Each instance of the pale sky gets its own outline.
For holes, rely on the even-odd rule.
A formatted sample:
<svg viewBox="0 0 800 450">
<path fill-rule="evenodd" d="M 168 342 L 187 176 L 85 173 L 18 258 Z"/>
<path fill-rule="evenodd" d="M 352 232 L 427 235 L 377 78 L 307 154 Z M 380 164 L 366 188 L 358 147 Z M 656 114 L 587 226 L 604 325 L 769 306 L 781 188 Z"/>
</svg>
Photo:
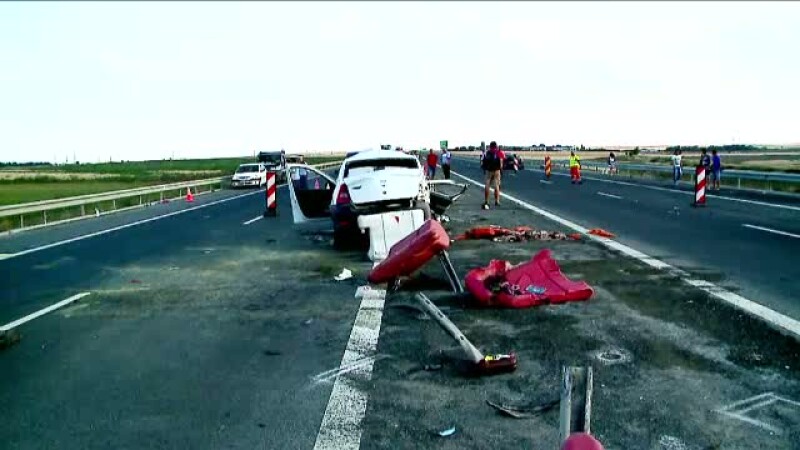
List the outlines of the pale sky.
<svg viewBox="0 0 800 450">
<path fill-rule="evenodd" d="M 96 2 L 18 3 L 0 2 L 0 160 L 71 160 L 74 152 L 80 161 L 235 156 L 284 147 L 288 152 L 363 149 L 385 143 L 412 148 L 437 146 L 441 138 L 457 146 L 494 140 L 507 145 L 553 144 L 626 145 L 756 143 L 800 143 L 800 2 L 641 2 L 437 2 L 241 2 Z"/>
</svg>

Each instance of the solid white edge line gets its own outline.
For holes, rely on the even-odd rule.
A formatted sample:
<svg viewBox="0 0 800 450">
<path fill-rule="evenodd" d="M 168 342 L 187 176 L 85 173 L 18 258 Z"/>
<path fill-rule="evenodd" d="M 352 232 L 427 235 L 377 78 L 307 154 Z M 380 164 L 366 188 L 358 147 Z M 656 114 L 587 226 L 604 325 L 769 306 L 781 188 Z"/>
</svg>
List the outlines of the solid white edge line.
<svg viewBox="0 0 800 450">
<path fill-rule="evenodd" d="M 241 198 L 261 193 L 261 189 L 256 191 L 230 197 L 203 204 L 157 216 L 95 232 L 40 246 L 31 248 L 18 252 L 4 255 L 0 260 L 5 260 L 29 254 L 75 242 L 143 224 L 186 213 L 192 211 L 227 202 Z"/>
<path fill-rule="evenodd" d="M 249 220 L 248 220 L 242 223 L 245 225 L 245 226 L 255 222 L 261 219 L 263 219 L 263 215 L 261 215 Z"/>
<path fill-rule="evenodd" d="M 800 340 L 800 322 L 762 305 L 704 280 L 692 279 L 690 275 L 686 272 L 616 241 L 588 234 L 587 229 L 575 223 L 509 195 L 505 193 L 500 193 L 503 197 L 545 217 L 585 235 L 590 239 L 598 242 L 609 248 L 634 258 L 654 268 L 667 271 L 679 277 L 684 282 L 751 315 L 763 320 L 780 331 Z M 477 186 L 484 185 L 451 170 L 451 173 Z"/>
<path fill-rule="evenodd" d="M 34 319 L 60 308 L 91 294 L 88 292 L 84 292 L 72 296 L 47 307 L 30 314 L 22 318 L 18 319 L 0 327 L 0 332 L 6 332 Z"/>
<path fill-rule="evenodd" d="M 616 195 L 598 191 L 597 194 L 603 196 L 607 197 L 621 200 L 623 197 Z"/>
<path fill-rule="evenodd" d="M 368 397 L 363 384 L 371 379 L 376 354 L 386 292 L 379 289 L 370 289 L 364 294 L 343 356 L 339 367 L 348 369 L 337 374 L 313 450 L 356 450 L 360 447 L 362 431 L 362 422 L 366 412 Z"/>
<path fill-rule="evenodd" d="M 742 224 L 743 227 L 754 229 L 785 236 L 796 238 L 800 238 L 800 235 L 788 232 L 768 228 L 755 225 L 747 224 Z"/>
<path fill-rule="evenodd" d="M 694 196 L 695 192 L 674 189 L 657 186 L 652 186 L 643 184 L 598 178 L 582 175 L 583 179 L 621 185 L 631 186 L 641 188 L 660 191 Z M 791 210 L 796 211 L 800 211 L 800 207 L 774 203 L 769 203 L 760 201 L 743 199 L 721 196 L 710 194 L 706 194 L 707 198 L 717 199 L 769 207 Z M 561 173 L 555 171 L 551 174 L 565 177 L 569 177 L 569 174 Z M 545 173 L 541 169 L 530 169 L 529 172 L 536 172 Z"/>
</svg>

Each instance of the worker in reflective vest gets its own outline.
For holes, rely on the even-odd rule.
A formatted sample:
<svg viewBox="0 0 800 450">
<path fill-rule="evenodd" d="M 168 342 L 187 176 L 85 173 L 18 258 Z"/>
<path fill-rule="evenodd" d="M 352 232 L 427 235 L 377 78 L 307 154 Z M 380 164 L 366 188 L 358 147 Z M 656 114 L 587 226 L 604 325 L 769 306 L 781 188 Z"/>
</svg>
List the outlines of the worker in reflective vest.
<svg viewBox="0 0 800 450">
<path fill-rule="evenodd" d="M 573 150 L 570 155 L 569 162 L 572 184 L 582 184 L 580 172 L 580 159 Z"/>
</svg>

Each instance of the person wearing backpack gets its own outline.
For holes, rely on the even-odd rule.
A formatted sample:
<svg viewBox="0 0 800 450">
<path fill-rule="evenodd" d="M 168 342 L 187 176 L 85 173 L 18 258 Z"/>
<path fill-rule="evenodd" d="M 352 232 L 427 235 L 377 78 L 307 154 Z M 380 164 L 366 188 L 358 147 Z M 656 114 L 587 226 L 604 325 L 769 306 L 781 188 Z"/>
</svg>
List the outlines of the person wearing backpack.
<svg viewBox="0 0 800 450">
<path fill-rule="evenodd" d="M 495 206 L 499 206 L 500 202 L 500 187 L 502 164 L 505 158 L 505 154 L 498 147 L 496 142 L 492 141 L 489 146 L 488 150 L 484 156 L 482 162 L 482 168 L 485 172 L 485 200 L 482 209 L 489 210 L 489 198 L 490 188 L 493 187 L 494 191 Z"/>
</svg>

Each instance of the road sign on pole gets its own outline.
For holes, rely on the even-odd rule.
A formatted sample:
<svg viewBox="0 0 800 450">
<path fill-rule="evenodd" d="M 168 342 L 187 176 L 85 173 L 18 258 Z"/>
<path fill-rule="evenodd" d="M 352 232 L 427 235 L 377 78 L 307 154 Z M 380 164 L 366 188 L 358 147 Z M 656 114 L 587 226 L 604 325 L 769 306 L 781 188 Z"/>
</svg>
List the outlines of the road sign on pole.
<svg viewBox="0 0 800 450">
<path fill-rule="evenodd" d="M 446 150 L 448 147 L 448 142 L 447 140 L 444 140 L 440 141 L 440 149 L 442 150 Z"/>
</svg>

